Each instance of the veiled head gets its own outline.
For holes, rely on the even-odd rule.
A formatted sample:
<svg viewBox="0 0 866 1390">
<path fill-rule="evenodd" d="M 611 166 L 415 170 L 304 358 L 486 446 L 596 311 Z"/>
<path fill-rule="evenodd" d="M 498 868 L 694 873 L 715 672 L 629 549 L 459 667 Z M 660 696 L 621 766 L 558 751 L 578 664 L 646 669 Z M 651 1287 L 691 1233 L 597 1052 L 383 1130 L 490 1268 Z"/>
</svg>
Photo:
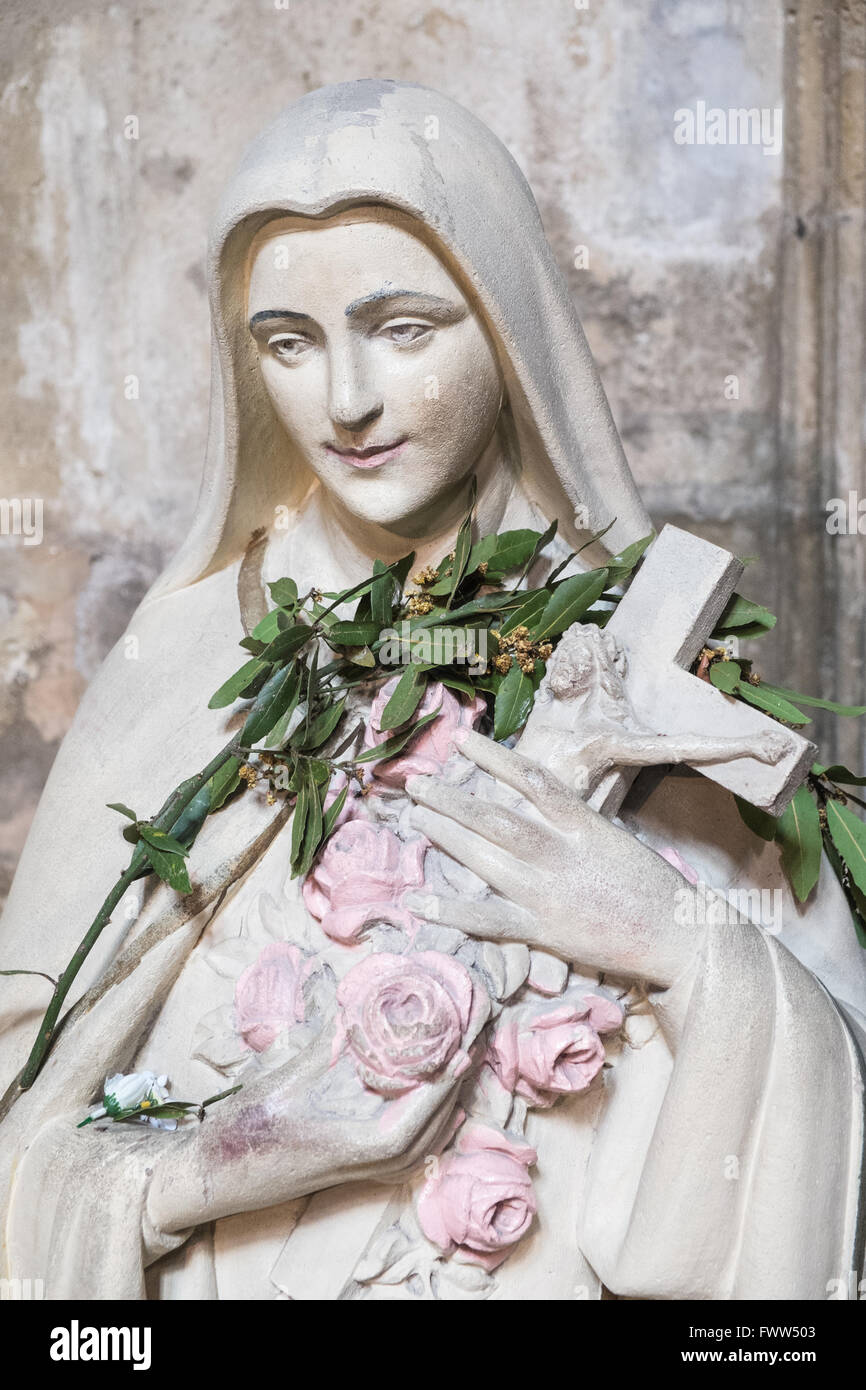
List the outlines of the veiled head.
<svg viewBox="0 0 866 1390">
<path fill-rule="evenodd" d="M 285 218 L 266 223 L 250 247 L 247 312 L 263 381 L 275 413 L 295 451 L 323 485 L 351 513 L 382 525 L 404 524 L 410 531 L 477 466 L 493 437 L 504 391 L 495 348 L 481 315 L 442 258 L 419 236 L 411 218 L 382 208 L 357 209 L 327 219 Z"/>
<path fill-rule="evenodd" d="M 506 149 L 482 122 L 446 96 L 410 83 L 364 80 L 313 91 L 283 112 L 252 143 L 223 197 L 210 240 L 209 281 L 215 350 L 211 418 L 200 508 L 182 550 L 152 593 L 170 592 L 238 560 L 253 534 L 274 527 L 276 513 L 296 516 L 318 478 L 350 511 L 405 535 L 427 533 L 409 522 L 474 468 L 482 478 L 491 435 L 507 437 L 508 471 L 541 516 L 558 518 L 562 538 L 576 544 L 608 526 L 602 546 L 615 552 L 651 529 L 626 462 L 571 296 L 554 261 L 528 184 Z M 425 339 L 404 323 L 403 341 L 380 320 L 366 337 L 347 308 L 390 282 L 470 308 Z M 316 350 L 284 347 L 276 357 L 267 337 L 264 362 L 248 327 L 252 311 L 290 310 L 309 316 Z M 326 451 L 328 443 L 357 448 L 400 440 L 405 447 L 375 468 L 361 469 Z M 266 245 L 280 219 L 291 219 L 280 280 L 266 278 L 253 244 Z M 466 495 L 451 502 L 453 519 Z"/>
</svg>

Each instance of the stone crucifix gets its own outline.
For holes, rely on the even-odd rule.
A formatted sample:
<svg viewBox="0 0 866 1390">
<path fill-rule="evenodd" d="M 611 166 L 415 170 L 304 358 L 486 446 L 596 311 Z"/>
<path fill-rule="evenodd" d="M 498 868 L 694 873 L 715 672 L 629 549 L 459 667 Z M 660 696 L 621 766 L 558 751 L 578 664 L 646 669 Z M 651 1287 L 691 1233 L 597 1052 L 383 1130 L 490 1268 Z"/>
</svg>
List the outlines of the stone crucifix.
<svg viewBox="0 0 866 1390">
<path fill-rule="evenodd" d="M 610 818 L 616 814 L 639 767 L 679 762 L 697 767 L 708 777 L 763 810 L 779 816 L 806 775 L 817 750 L 807 739 L 689 672 L 730 598 L 745 567 L 732 554 L 686 531 L 667 524 L 650 549 L 628 591 L 604 630 L 590 624 L 575 624 L 562 638 L 542 683 L 520 744 L 520 750 L 584 793 L 592 806 Z"/>
</svg>

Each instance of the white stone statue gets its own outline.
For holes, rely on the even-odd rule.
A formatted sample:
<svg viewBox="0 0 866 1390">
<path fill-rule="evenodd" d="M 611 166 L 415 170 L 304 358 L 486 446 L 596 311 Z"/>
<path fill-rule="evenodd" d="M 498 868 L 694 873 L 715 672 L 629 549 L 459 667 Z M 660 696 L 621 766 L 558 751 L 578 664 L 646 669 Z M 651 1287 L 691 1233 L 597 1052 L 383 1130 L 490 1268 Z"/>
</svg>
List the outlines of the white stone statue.
<svg viewBox="0 0 866 1390">
<path fill-rule="evenodd" d="M 77 1003 L 31 1090 L 15 1087 L 51 990 L 38 976 L 0 978 L 2 1276 L 42 1279 L 51 1298 L 405 1299 L 800 1298 L 854 1297 L 863 1261 L 857 1226 L 863 1135 L 861 1061 L 866 972 L 841 889 L 827 873 L 807 906 L 794 903 L 772 847 L 749 834 L 720 785 L 692 771 L 644 776 L 613 819 L 586 800 L 616 767 L 678 763 L 800 768 L 809 746 L 765 725 L 688 726 L 672 737 L 628 710 L 621 648 L 613 637 L 577 627 L 565 637 L 517 751 L 470 729 L 479 712 L 446 691 L 444 754 L 429 738 L 351 802 L 351 814 L 304 883 L 289 878 L 290 807 L 251 792 L 206 822 L 190 859 L 196 891 L 188 898 L 149 878 L 128 893 L 77 981 Z M 615 517 L 603 540 L 611 555 L 650 532 L 587 345 L 522 174 L 493 135 L 456 103 L 418 86 L 364 80 L 314 92 L 282 114 L 251 146 L 217 215 L 209 266 L 213 328 L 212 418 L 200 505 L 186 544 L 131 619 L 138 659 L 121 640 L 87 693 L 47 783 L 0 928 L 0 965 L 60 974 L 127 856 L 110 803 L 121 799 L 146 815 L 223 744 L 240 719 L 207 703 L 237 661 L 237 643 L 265 613 L 267 583 L 289 573 L 301 586 L 339 591 L 414 548 L 418 570 L 452 548 L 476 476 L 478 534 L 559 522 L 559 537 L 535 564 L 536 580 Z M 178 1131 L 81 1123 L 111 1074 L 167 1073 L 173 1094 L 198 1100 L 240 1080 L 242 1090 Z M 708 912 L 700 887 L 778 890 L 782 913 L 772 932 L 738 914 Z M 351 699 L 376 739 L 377 692 L 360 686 Z"/>
</svg>

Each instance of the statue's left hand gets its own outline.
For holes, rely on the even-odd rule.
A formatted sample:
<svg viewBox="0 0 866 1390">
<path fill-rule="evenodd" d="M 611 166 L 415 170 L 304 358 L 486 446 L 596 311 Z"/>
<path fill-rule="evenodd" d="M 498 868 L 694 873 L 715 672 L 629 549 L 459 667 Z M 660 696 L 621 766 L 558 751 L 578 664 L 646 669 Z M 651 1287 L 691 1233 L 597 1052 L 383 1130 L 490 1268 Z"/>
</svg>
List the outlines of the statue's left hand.
<svg viewBox="0 0 866 1390">
<path fill-rule="evenodd" d="M 404 902 L 417 915 L 464 930 L 471 935 L 499 940 L 519 940 L 585 966 L 667 987 L 691 964 L 703 938 L 700 929 L 685 924 L 696 915 L 676 912 L 682 897 L 695 891 L 671 865 L 629 833 L 602 817 L 549 771 L 525 757 L 473 732 L 465 736 L 459 750 L 485 771 L 517 791 L 530 803 L 525 812 L 505 807 L 432 776 L 411 776 L 405 785 L 415 804 L 411 823 L 441 849 L 481 877 L 495 892 L 480 902 L 416 892 L 405 895 Z"/>
<path fill-rule="evenodd" d="M 163 1145 L 152 1163 L 153 1178 L 147 1203 L 152 1228 L 165 1233 L 177 1232 L 217 1218 L 274 1205 L 339 1184 L 366 1179 L 395 1180 L 445 1145 L 460 1117 L 455 1107 L 464 1076 L 459 1066 L 450 1067 L 439 1077 L 377 1107 L 330 1104 L 325 1084 L 334 1063 L 332 1026 L 293 1060 L 247 1084 L 208 1116 L 207 1122 Z M 487 1015 L 481 1014 L 464 1044 L 470 1049 Z"/>
</svg>

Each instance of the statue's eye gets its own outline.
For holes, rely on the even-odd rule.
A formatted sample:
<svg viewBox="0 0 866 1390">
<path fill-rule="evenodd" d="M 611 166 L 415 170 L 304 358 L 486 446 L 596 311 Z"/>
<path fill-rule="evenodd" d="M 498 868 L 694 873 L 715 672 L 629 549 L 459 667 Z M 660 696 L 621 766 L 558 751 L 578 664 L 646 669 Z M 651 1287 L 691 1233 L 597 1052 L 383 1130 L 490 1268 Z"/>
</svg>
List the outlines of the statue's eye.
<svg viewBox="0 0 866 1390">
<path fill-rule="evenodd" d="M 281 333 L 271 336 L 268 340 L 268 348 L 275 357 L 285 361 L 297 361 L 312 345 L 310 340 L 302 335 L 298 334 Z"/>
<path fill-rule="evenodd" d="M 428 336 L 433 330 L 431 324 L 415 321 L 392 321 L 385 325 L 379 330 L 379 334 L 397 345 L 404 346 L 415 344 Z"/>
</svg>

